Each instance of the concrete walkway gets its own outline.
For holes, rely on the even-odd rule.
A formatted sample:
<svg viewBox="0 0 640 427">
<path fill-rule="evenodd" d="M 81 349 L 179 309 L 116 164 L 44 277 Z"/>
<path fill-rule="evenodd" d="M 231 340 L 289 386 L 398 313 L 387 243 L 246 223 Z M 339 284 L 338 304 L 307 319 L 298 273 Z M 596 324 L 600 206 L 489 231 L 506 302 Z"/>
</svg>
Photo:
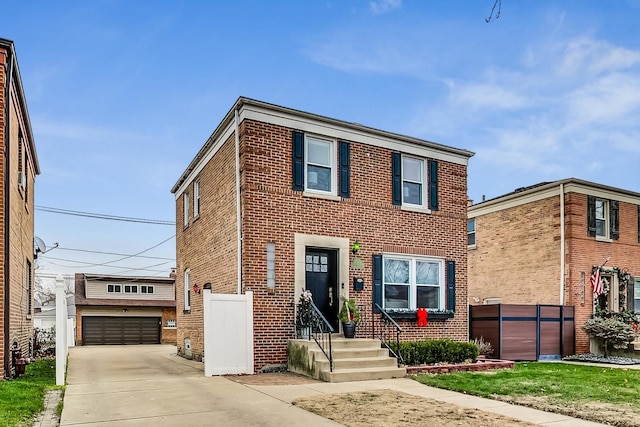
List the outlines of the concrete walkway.
<svg viewBox="0 0 640 427">
<path fill-rule="evenodd" d="M 242 384 L 223 377 L 203 377 L 203 363 L 189 361 L 175 355 L 175 346 L 112 346 L 78 347 L 70 349 L 67 385 L 61 422 L 61 426 L 149 426 L 202 426 L 213 425 L 236 426 L 281 426 L 286 425 L 335 426 L 339 424 L 291 405 L 292 401 L 298 398 L 317 395 L 380 389 L 390 389 L 511 417 L 544 426 L 565 427 L 602 425 L 569 417 L 429 387 L 407 378 L 400 379 L 339 383 L 303 382 L 293 385 Z"/>
</svg>

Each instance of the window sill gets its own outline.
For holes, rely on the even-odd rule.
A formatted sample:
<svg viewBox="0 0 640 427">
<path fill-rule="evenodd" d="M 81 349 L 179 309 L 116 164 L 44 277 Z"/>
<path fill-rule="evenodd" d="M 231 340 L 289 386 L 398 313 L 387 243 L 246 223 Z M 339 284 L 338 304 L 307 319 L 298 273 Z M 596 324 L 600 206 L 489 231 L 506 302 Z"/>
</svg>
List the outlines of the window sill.
<svg viewBox="0 0 640 427">
<path fill-rule="evenodd" d="M 468 250 L 474 250 L 476 249 L 476 245 L 474 244 L 472 245 L 468 245 Z"/>
<path fill-rule="evenodd" d="M 411 212 L 422 213 L 427 214 L 431 214 L 431 210 L 430 209 L 416 206 L 412 206 L 402 205 L 400 210 Z"/>
<path fill-rule="evenodd" d="M 614 241 L 612 239 L 600 236 L 596 236 L 596 241 L 603 242 L 605 242 L 610 243 Z"/>
<path fill-rule="evenodd" d="M 304 197 L 308 197 L 315 198 L 325 199 L 333 201 L 340 202 L 342 198 L 340 196 L 336 196 L 327 194 L 316 193 L 305 191 L 304 190 L 303 195 Z"/>
<path fill-rule="evenodd" d="M 187 310 L 183 310 L 183 314 L 190 314 L 191 312 L 191 310 L 189 309 Z"/>
<path fill-rule="evenodd" d="M 386 311 L 393 319 L 406 320 L 417 320 L 417 311 L 407 310 L 409 311 Z M 444 320 L 453 318 L 456 312 L 449 310 L 443 310 L 445 311 L 429 312 L 427 320 Z"/>
</svg>

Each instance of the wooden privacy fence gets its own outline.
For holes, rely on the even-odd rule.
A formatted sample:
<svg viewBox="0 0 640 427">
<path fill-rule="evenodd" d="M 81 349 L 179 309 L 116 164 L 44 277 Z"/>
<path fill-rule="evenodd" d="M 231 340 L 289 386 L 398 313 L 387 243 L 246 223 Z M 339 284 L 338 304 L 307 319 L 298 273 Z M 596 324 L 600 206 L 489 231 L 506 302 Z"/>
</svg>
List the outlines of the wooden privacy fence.
<svg viewBox="0 0 640 427">
<path fill-rule="evenodd" d="M 551 359 L 558 359 L 575 353 L 575 308 L 571 306 L 545 305 L 527 305 L 495 304 L 493 305 L 471 305 L 469 310 L 470 334 L 470 339 L 477 339 L 481 337 L 492 345 L 494 352 L 488 357 L 502 359 L 528 361 Z"/>
</svg>

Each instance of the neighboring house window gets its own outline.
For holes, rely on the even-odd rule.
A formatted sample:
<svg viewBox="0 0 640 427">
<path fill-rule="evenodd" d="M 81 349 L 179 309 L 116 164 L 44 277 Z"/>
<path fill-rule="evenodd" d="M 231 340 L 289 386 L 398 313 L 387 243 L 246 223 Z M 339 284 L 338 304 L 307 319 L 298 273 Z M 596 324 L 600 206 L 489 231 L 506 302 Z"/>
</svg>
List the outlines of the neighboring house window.
<svg viewBox="0 0 640 427">
<path fill-rule="evenodd" d="M 476 230 L 475 219 L 469 219 L 467 223 L 468 246 L 475 246 L 476 242 Z"/>
<path fill-rule="evenodd" d="M 597 238 L 618 240 L 619 236 L 619 203 L 615 200 L 610 200 L 588 196 L 587 201 L 587 211 L 588 235 Z"/>
<path fill-rule="evenodd" d="M 177 320 L 171 319 L 166 319 L 164 327 L 167 328 L 176 328 L 177 326 Z"/>
<path fill-rule="evenodd" d="M 335 158 L 334 141 L 322 139 L 313 136 L 305 135 L 305 174 L 306 190 L 315 191 L 324 193 L 333 194 L 334 190 L 335 172 Z"/>
<path fill-rule="evenodd" d="M 110 293 L 120 293 L 121 291 L 121 285 L 117 284 L 108 284 L 107 287 L 107 292 Z"/>
<path fill-rule="evenodd" d="M 28 259 L 26 262 L 26 272 L 25 270 L 26 277 L 27 299 L 27 313 L 28 315 L 32 314 L 33 287 L 32 280 L 32 264 Z"/>
<path fill-rule="evenodd" d="M 200 185 L 199 181 L 195 181 L 194 183 L 193 192 L 193 199 L 194 197 L 193 206 L 193 213 L 194 219 L 198 217 L 200 213 Z"/>
<path fill-rule="evenodd" d="M 189 311 L 191 307 L 190 306 L 191 301 L 190 288 L 190 270 L 187 269 L 184 273 L 184 309 L 185 311 Z"/>
<path fill-rule="evenodd" d="M 136 285 L 125 285 L 124 288 L 124 292 L 127 293 L 138 293 L 138 286 Z"/>
<path fill-rule="evenodd" d="M 439 206 L 438 197 L 438 187 L 439 183 L 438 174 L 438 162 L 434 160 L 429 160 L 416 157 L 403 155 L 400 153 L 392 153 L 392 204 L 397 205 L 421 208 L 425 209 L 438 210 Z"/>
<path fill-rule="evenodd" d="M 633 309 L 636 313 L 640 313 L 640 280 L 636 280 L 634 284 L 634 290 Z"/>
<path fill-rule="evenodd" d="M 154 292 L 154 286 L 148 285 L 141 285 L 141 293 L 146 294 L 153 294 Z"/>
<path fill-rule="evenodd" d="M 444 261 L 439 259 L 397 256 L 383 256 L 383 309 L 400 309 L 415 310 L 420 307 L 434 310 L 441 310 L 445 309 L 444 298 L 445 291 L 444 280 Z"/>
<path fill-rule="evenodd" d="M 183 223 L 186 228 L 189 224 L 189 196 L 187 192 L 186 192 L 184 193 L 183 194 Z"/>
</svg>

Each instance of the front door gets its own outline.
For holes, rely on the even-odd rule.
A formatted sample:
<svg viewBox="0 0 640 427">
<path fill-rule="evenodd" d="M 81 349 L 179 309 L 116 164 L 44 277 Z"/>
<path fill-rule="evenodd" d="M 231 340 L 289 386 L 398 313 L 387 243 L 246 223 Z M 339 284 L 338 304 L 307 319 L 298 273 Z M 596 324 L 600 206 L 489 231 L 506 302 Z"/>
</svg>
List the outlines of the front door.
<svg viewBox="0 0 640 427">
<path fill-rule="evenodd" d="M 339 303 L 338 299 L 337 274 L 337 250 L 312 248 L 307 248 L 305 259 L 305 288 L 311 292 L 314 303 L 327 320 L 333 327 L 335 332 L 338 332 L 338 321 L 337 316 Z"/>
</svg>

